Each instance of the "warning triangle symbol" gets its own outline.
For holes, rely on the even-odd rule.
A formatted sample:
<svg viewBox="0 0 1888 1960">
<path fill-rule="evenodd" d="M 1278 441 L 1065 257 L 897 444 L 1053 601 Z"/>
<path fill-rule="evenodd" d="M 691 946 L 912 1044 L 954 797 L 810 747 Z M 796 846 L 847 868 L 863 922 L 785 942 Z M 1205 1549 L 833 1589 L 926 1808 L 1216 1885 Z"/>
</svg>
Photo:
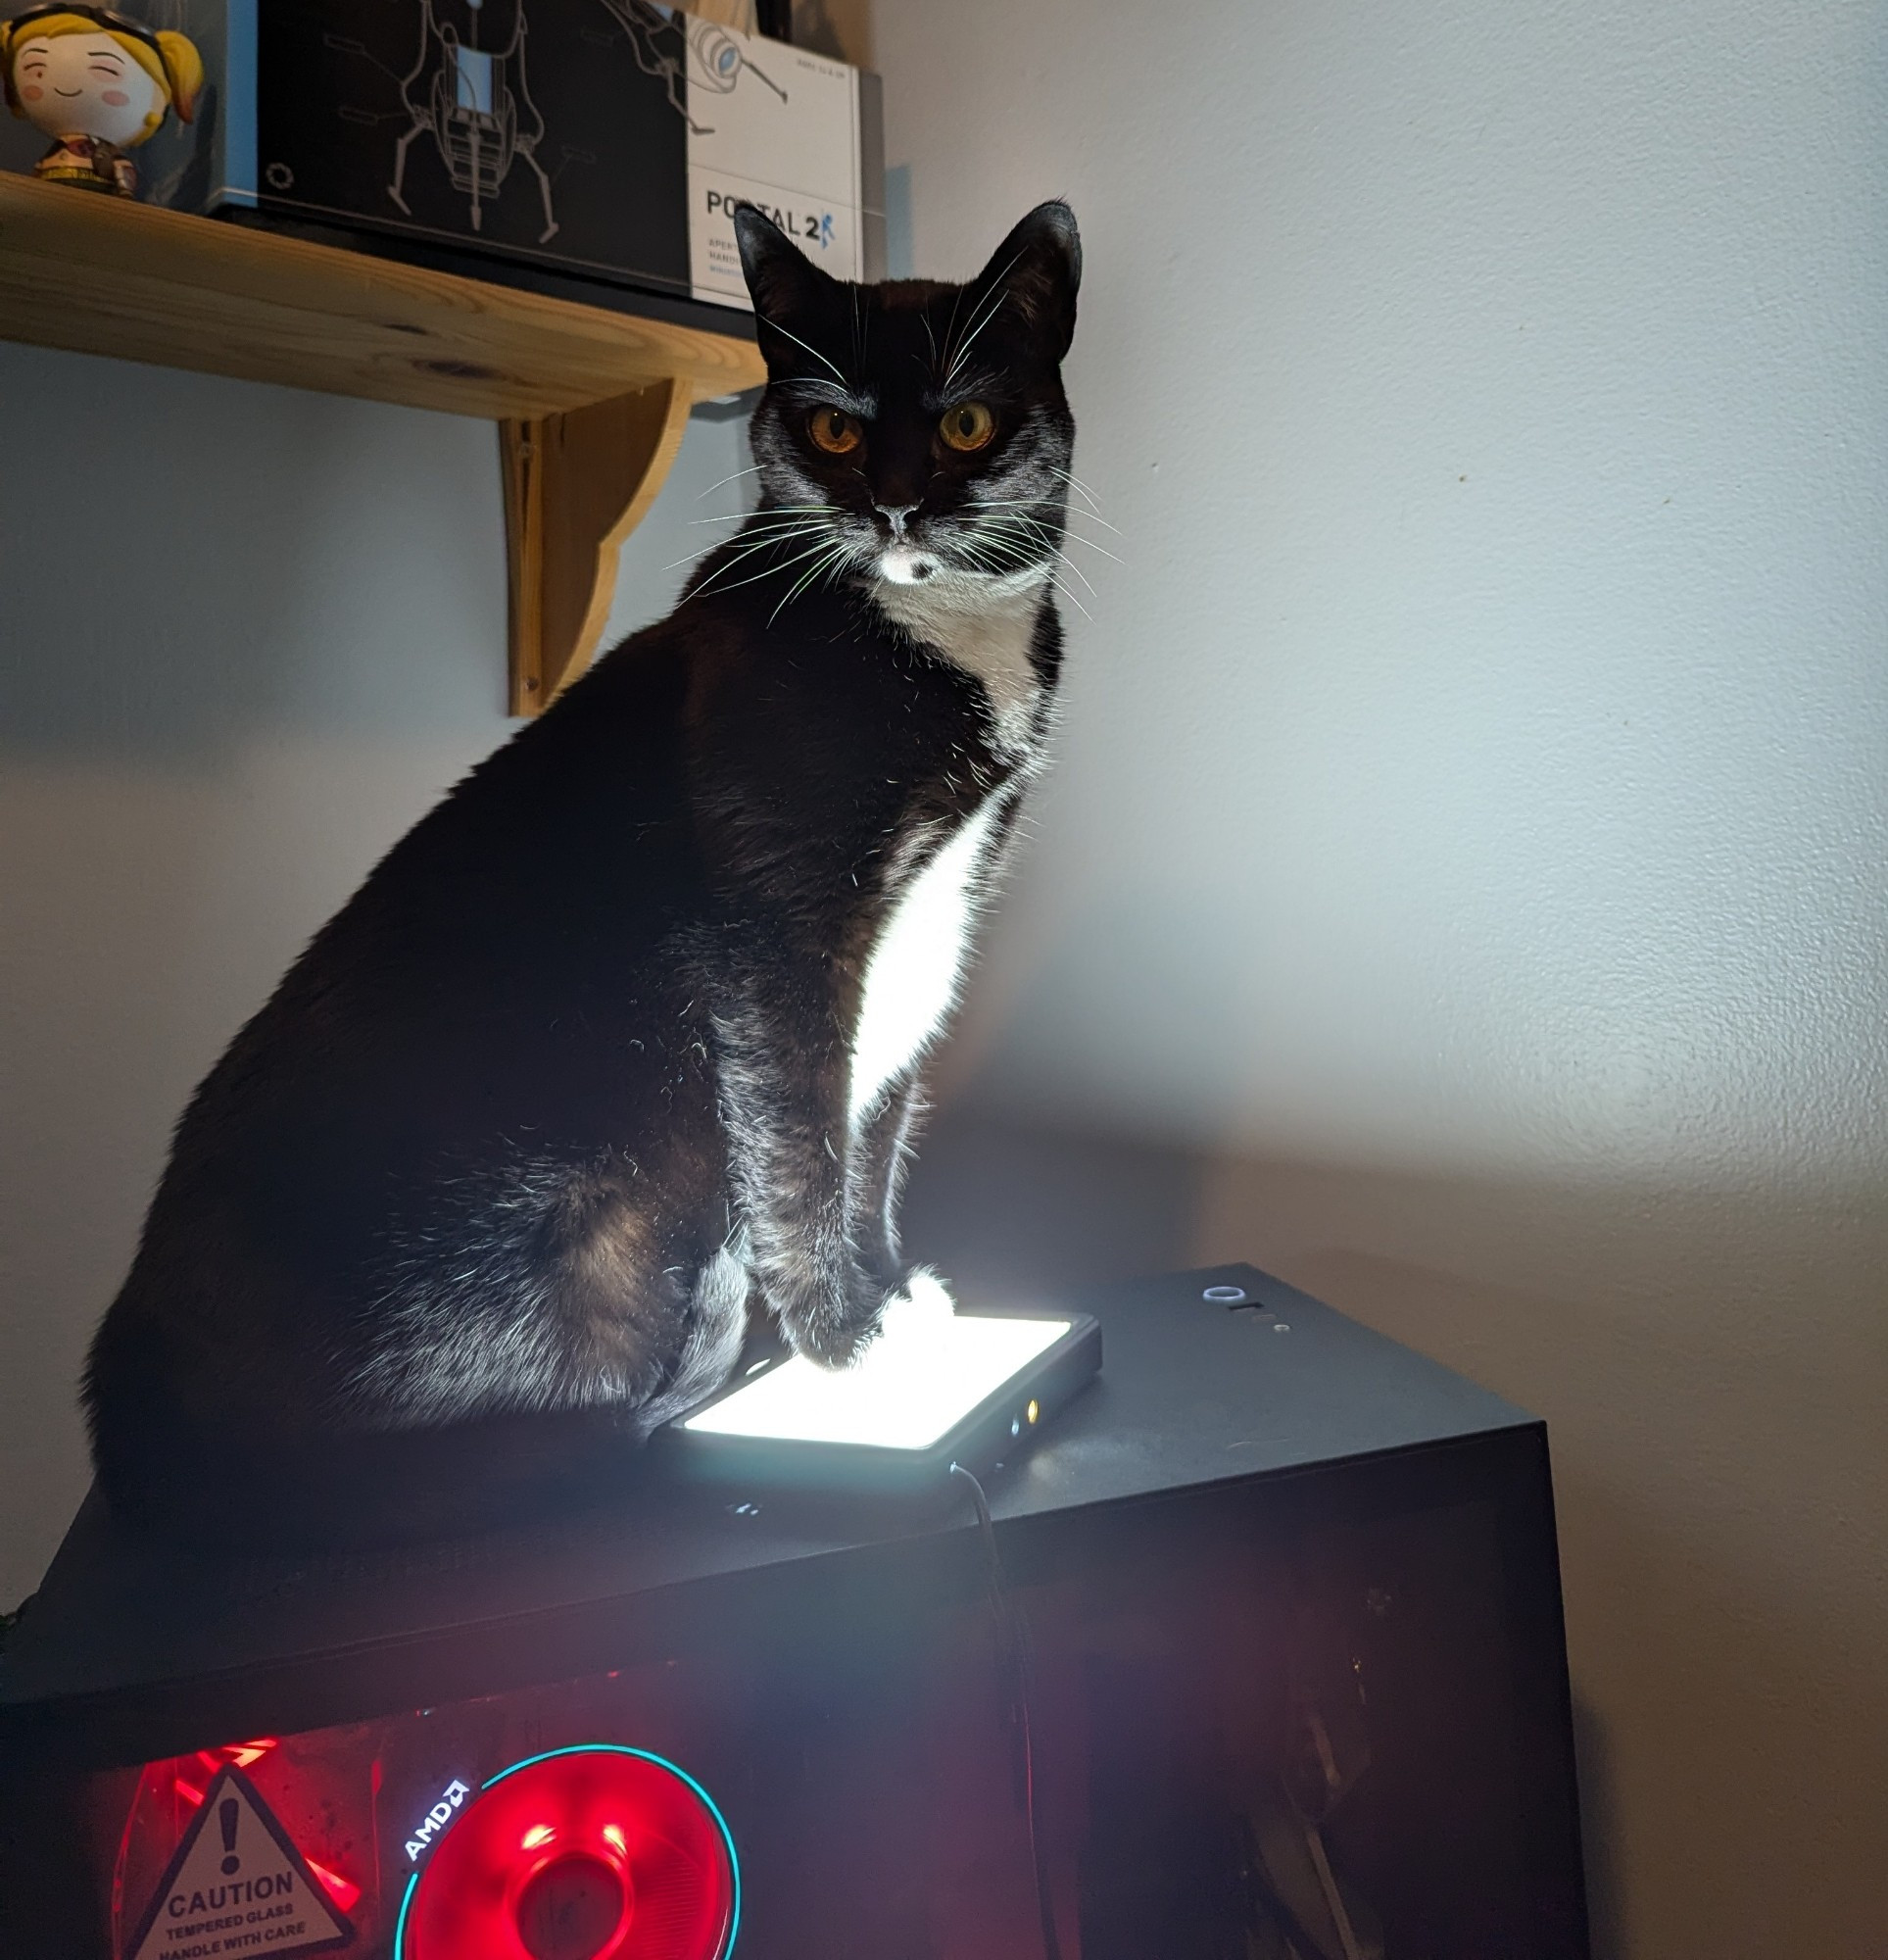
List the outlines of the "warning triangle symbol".
<svg viewBox="0 0 1888 1960">
<path fill-rule="evenodd" d="M 236 1956 L 259 1955 L 273 1960 L 339 1949 L 353 1943 L 354 1930 L 314 1876 L 308 1864 L 243 1772 L 232 1765 L 221 1770 L 210 1787 L 120 1960 L 236 1960 Z"/>
</svg>

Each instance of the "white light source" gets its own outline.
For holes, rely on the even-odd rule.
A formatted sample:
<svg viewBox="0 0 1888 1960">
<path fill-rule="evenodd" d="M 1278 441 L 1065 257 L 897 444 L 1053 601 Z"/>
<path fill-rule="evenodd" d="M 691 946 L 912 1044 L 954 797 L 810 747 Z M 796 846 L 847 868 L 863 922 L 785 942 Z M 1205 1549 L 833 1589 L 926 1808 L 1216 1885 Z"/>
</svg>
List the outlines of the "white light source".
<svg viewBox="0 0 1888 1960">
<path fill-rule="evenodd" d="M 1070 1320 L 954 1316 L 941 1287 L 934 1296 L 914 1284 L 920 1298 L 895 1306 L 887 1315 L 883 1332 L 854 1367 L 830 1371 L 803 1357 L 794 1356 L 680 1425 L 692 1433 L 920 1450 L 936 1444 L 969 1413 L 1069 1332 Z"/>
</svg>

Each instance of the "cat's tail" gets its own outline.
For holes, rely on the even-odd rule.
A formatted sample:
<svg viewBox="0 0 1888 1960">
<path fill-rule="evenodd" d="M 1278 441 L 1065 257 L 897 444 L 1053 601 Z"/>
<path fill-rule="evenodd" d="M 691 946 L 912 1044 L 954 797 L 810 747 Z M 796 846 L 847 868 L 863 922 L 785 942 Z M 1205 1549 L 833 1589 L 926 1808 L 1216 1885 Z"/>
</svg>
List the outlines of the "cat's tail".
<svg viewBox="0 0 1888 1960">
<path fill-rule="evenodd" d="M 670 1302 L 675 1348 L 641 1398 L 542 1410 L 503 1410 L 421 1426 L 335 1414 L 342 1397 L 323 1386 L 322 1353 L 304 1336 L 296 1360 L 286 1341 L 214 1343 L 215 1315 L 196 1304 L 189 1315 L 168 1313 L 165 1286 L 137 1268 L 97 1331 L 87 1365 L 84 1397 L 100 1483 L 114 1513 L 139 1530 L 233 1547 L 312 1550 L 407 1543 L 508 1526 L 621 1495 L 641 1475 L 642 1445 L 656 1426 L 702 1399 L 730 1376 L 749 1339 L 749 1277 L 738 1250 L 724 1247 L 701 1265 L 690 1292 Z M 276 1320 L 292 1328 L 327 1324 L 320 1314 L 291 1314 L 276 1301 Z M 477 1343 L 475 1329 L 437 1336 L 438 1342 Z"/>
</svg>

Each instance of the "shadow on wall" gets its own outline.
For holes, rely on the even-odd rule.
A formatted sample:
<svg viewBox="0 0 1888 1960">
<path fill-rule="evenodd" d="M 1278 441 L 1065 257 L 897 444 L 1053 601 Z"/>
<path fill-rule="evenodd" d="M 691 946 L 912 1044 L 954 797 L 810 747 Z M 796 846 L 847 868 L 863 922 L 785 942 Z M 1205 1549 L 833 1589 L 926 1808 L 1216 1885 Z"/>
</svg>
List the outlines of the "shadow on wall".
<svg viewBox="0 0 1888 1960">
<path fill-rule="evenodd" d="M 146 768 L 221 757 L 258 726 L 327 734 L 368 728 L 380 739 L 439 732 L 444 702 L 497 729 L 502 704 L 506 588 L 497 441 L 490 423 L 12 346 L 0 350 L 11 461 L 0 489 L 8 519 L 7 659 L 0 665 L 0 750 L 25 760 L 127 757 Z"/>
<path fill-rule="evenodd" d="M 473 760 L 519 725 L 505 718 L 508 585 L 497 429 L 492 421 L 0 343 L 0 397 L 8 404 L 7 444 L 0 461 L 0 530 L 7 571 L 0 640 L 0 758 L 57 765 L 92 762 L 193 772 L 223 765 L 251 740 L 360 738 L 384 747 L 423 740 Z M 658 505 L 625 545 L 604 647 L 670 610 L 693 559 L 718 540 L 707 524 L 742 510 L 743 429 L 694 422 Z"/>
<path fill-rule="evenodd" d="M 938 1263 L 967 1297 L 1246 1257 L 1546 1417 L 1553 1444 L 1598 1954 L 1857 1956 L 1881 1950 L 1855 1880 L 1888 1840 L 1888 1785 L 1878 1771 L 1888 1715 L 1878 1633 L 1888 1615 L 1888 1534 L 1878 1496 L 1888 1357 L 1880 1324 L 1888 1228 L 1878 1195 L 1690 1191 L 1257 1162 L 1107 1138 L 1036 1133 L 951 1110 L 921 1149 L 905 1216 L 910 1251 Z"/>
<path fill-rule="evenodd" d="M 1622 1960 L 1626 1951 L 1621 1923 L 1621 1890 L 1617 1868 L 1618 1822 L 1613 1758 L 1603 1722 L 1576 1688 L 1573 1699 L 1573 1720 L 1580 1799 L 1580 1823 L 1591 1948 L 1595 1960 Z"/>
<path fill-rule="evenodd" d="M 873 43 L 870 0 L 792 0 L 793 38 L 795 45 L 859 66 L 873 67 Z"/>
<path fill-rule="evenodd" d="M 939 1261 L 960 1293 L 1051 1287 L 1177 1268 L 1188 1263 L 1195 1215 L 1211 1163 L 1204 1155 L 1125 1139 L 1011 1127 L 946 1109 L 921 1139 L 902 1216 L 908 1252 Z"/>
</svg>

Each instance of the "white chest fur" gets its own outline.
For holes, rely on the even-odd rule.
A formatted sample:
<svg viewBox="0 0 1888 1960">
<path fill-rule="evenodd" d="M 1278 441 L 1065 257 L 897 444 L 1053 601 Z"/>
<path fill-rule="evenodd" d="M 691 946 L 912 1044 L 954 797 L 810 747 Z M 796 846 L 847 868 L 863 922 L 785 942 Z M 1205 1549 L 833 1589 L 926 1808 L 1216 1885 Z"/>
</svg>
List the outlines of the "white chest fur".
<svg viewBox="0 0 1888 1960">
<path fill-rule="evenodd" d="M 923 583 L 903 584 L 881 579 L 873 586 L 873 596 L 883 612 L 913 637 L 984 683 L 994 710 L 998 745 L 1016 751 L 1031 739 L 1041 683 L 1030 656 L 1047 586 L 1047 570 L 1033 570 L 1028 574 L 1002 580 L 959 578 L 946 571 Z"/>
<path fill-rule="evenodd" d="M 854 1128 L 874 1108 L 888 1084 L 915 1058 L 939 1031 L 957 997 L 978 904 L 986 881 L 999 799 L 988 799 L 933 856 L 900 896 L 868 958 L 852 1054 L 849 1117 Z"/>
</svg>

